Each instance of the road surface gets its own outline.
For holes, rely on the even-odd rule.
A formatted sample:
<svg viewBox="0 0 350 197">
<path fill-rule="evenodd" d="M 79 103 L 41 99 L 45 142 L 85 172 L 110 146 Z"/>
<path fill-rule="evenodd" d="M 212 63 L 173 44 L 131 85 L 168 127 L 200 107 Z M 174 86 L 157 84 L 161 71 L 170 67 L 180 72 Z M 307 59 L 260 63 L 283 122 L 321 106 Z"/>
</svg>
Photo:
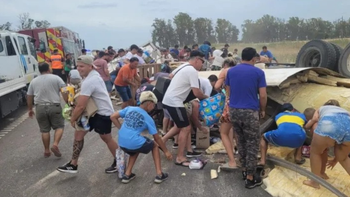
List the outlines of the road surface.
<svg viewBox="0 0 350 197">
<path fill-rule="evenodd" d="M 165 172 L 169 172 L 169 179 L 163 183 L 159 185 L 154 184 L 155 170 L 151 154 L 147 155 L 141 155 L 138 159 L 133 172 L 137 175 L 136 179 L 126 185 L 121 183 L 117 178 L 117 174 L 105 174 L 104 169 L 112 164 L 112 157 L 105 144 L 100 140 L 98 135 L 93 132 L 88 134 L 85 139 L 84 147 L 79 162 L 79 173 L 75 174 L 66 174 L 56 171 L 57 167 L 70 160 L 72 151 L 73 136 L 74 132 L 71 126 L 66 122 L 65 131 L 60 146 L 62 154 L 62 158 L 57 158 L 52 154 L 50 158 L 43 158 L 43 148 L 36 120 L 28 118 L 24 107 L 0 122 L 0 197 L 19 197 L 24 196 L 47 197 L 67 197 L 71 196 L 82 197 L 99 197 L 122 196 L 126 197 L 141 196 L 156 196 L 160 197 L 164 196 L 169 197 L 182 196 L 187 197 L 191 196 L 212 197 L 259 196 L 270 196 L 261 187 L 250 190 L 244 188 L 244 182 L 239 171 L 233 172 L 221 172 L 216 180 L 210 180 L 210 169 L 217 169 L 217 164 L 211 163 L 206 166 L 204 170 L 192 170 L 179 166 L 175 166 L 173 162 L 167 161 L 162 155 L 162 166 Z M 117 132 L 116 128 L 113 128 L 113 136 L 116 136 Z M 171 148 L 171 141 L 166 145 Z M 186 176 L 181 176 L 182 173 L 186 173 Z M 173 154 L 177 153 L 172 149 Z"/>
</svg>

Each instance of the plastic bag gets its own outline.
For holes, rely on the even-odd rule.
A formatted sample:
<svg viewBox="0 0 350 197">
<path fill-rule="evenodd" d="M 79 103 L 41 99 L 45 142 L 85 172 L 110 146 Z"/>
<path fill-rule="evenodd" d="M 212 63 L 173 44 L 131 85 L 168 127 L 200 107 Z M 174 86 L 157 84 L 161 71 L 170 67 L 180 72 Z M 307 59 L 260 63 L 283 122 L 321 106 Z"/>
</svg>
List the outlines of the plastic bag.
<svg viewBox="0 0 350 197">
<path fill-rule="evenodd" d="M 63 107 L 62 114 L 63 118 L 69 121 L 70 121 L 71 117 L 72 107 L 71 107 L 67 104 L 65 104 L 64 109 Z"/>
<path fill-rule="evenodd" d="M 121 179 L 125 173 L 126 168 L 128 160 L 129 160 L 129 155 L 123 151 L 119 146 L 118 149 L 116 151 L 116 161 L 118 172 L 118 177 Z"/>
<path fill-rule="evenodd" d="M 225 104 L 225 96 L 223 93 L 219 93 L 217 94 L 201 101 L 200 102 L 200 109 L 199 107 L 200 112 L 200 116 L 203 120 L 205 125 L 208 126 L 210 126 L 218 122 L 223 112 Z"/>
</svg>

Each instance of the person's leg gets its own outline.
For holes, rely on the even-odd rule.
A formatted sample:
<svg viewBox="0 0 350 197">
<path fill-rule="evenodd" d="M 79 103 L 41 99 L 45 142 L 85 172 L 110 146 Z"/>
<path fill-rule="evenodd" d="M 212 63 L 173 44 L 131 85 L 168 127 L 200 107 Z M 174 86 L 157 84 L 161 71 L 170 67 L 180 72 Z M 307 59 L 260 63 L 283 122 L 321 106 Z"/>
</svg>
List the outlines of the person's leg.
<svg viewBox="0 0 350 197">
<path fill-rule="evenodd" d="M 132 90 L 135 91 L 133 95 L 131 91 L 131 89 L 128 85 L 126 88 L 126 92 L 129 99 L 128 100 L 128 106 L 135 106 L 135 97 L 134 95 L 136 94 L 136 90 Z"/>
<path fill-rule="evenodd" d="M 46 157 L 50 156 L 51 152 L 50 151 L 50 132 L 43 132 L 42 135 L 42 140 L 44 147 L 44 153 L 45 157 Z"/>
<path fill-rule="evenodd" d="M 136 161 L 139 154 L 140 153 L 137 153 L 133 155 L 130 155 L 127 167 L 125 173 L 126 176 L 130 176 L 132 173 L 132 169 Z"/>
<path fill-rule="evenodd" d="M 75 133 L 74 138 L 73 149 L 73 153 L 72 158 L 70 163 L 75 166 L 77 166 L 78 162 L 78 159 L 83 148 L 84 144 L 84 138 L 87 133 L 87 131 L 80 131 L 76 130 Z"/>
<path fill-rule="evenodd" d="M 105 142 L 108 147 L 110 151 L 113 156 L 114 158 L 115 156 L 116 150 L 118 147 L 117 143 L 116 142 L 113 138 L 111 134 L 111 133 L 107 134 L 100 134 L 100 138 Z"/>
<path fill-rule="evenodd" d="M 312 141 L 311 143 L 310 154 L 310 156 L 311 172 L 320 177 L 321 177 L 322 153 L 329 147 L 334 146 L 335 142 L 334 140 L 328 137 L 321 136 L 314 132 Z M 315 188 L 320 188 L 319 184 L 311 180 L 307 180 L 303 182 L 304 184 Z"/>
<path fill-rule="evenodd" d="M 170 119 L 166 117 L 164 117 L 163 120 L 163 127 L 162 125 L 163 134 L 169 133 L 168 132 L 168 127 Z"/>
<path fill-rule="evenodd" d="M 337 160 L 339 162 L 349 175 L 350 175 L 350 158 L 348 156 L 350 152 L 350 142 L 345 142 L 342 144 L 336 145 L 335 148 L 335 157 Z"/>
<path fill-rule="evenodd" d="M 189 134 L 190 136 L 191 126 L 189 125 L 187 126 L 181 129 L 181 130 L 178 136 L 178 151 L 176 161 L 178 162 L 182 162 L 187 160 L 188 159 L 184 156 L 184 152 L 186 145 Z"/>
<path fill-rule="evenodd" d="M 130 97 L 129 98 L 126 90 L 126 87 L 120 86 L 115 86 L 117 91 L 119 95 L 122 99 L 122 103 L 123 102 L 121 106 L 121 109 L 123 109 L 128 106 L 129 101 Z"/>
<path fill-rule="evenodd" d="M 243 134 L 242 125 L 242 121 L 240 117 L 240 112 L 238 109 L 230 108 L 229 111 L 230 117 L 232 121 L 233 129 L 236 133 L 236 134 L 238 141 L 237 140 L 237 145 L 239 152 L 239 158 L 242 169 L 243 180 L 244 179 L 246 179 L 246 170 L 247 172 L 246 165 L 246 158 L 247 150 L 246 141 Z"/>
<path fill-rule="evenodd" d="M 258 161 L 258 157 L 260 141 L 261 136 L 259 130 L 259 113 L 258 111 L 248 110 L 243 110 L 241 116 L 244 120 L 243 124 L 243 128 L 242 128 L 245 140 L 246 140 L 246 148 L 247 150 L 246 157 L 247 179 L 251 181 L 255 180 L 254 174 L 255 174 Z M 255 182 L 252 186 L 252 188 L 256 186 Z M 248 186 L 246 182 L 246 187 Z"/>
<path fill-rule="evenodd" d="M 161 165 L 160 152 L 157 144 L 155 142 L 154 144 L 154 148 L 153 146 L 152 154 L 154 162 L 157 175 L 161 175 L 160 176 L 162 175 Z"/>
<path fill-rule="evenodd" d="M 231 123 L 222 122 L 220 126 L 220 133 L 222 142 L 228 155 L 229 159 L 229 167 L 233 167 L 236 168 L 237 166 L 234 156 L 233 149 L 232 141 L 233 140 L 233 135 L 231 135 L 232 139 L 231 141 L 230 139 L 230 135 L 229 134 L 232 127 Z"/>
<path fill-rule="evenodd" d="M 261 165 L 265 165 L 266 161 L 266 157 L 268 148 L 268 144 L 264 136 L 264 134 L 261 138 L 260 143 L 260 149 L 261 155 L 260 162 L 257 164 Z"/>
<path fill-rule="evenodd" d="M 58 146 L 63 134 L 64 128 L 64 119 L 62 115 L 61 116 L 62 108 L 60 105 L 52 105 L 54 106 L 50 106 L 50 114 L 49 116 L 52 128 L 55 130 L 54 137 L 54 142 L 52 148 L 51 146 L 51 150 L 57 157 L 61 157 L 61 153 L 59 150 Z"/>
<path fill-rule="evenodd" d="M 231 128 L 230 129 L 228 135 L 230 142 L 230 143 L 232 147 L 231 149 L 234 150 L 235 145 L 234 140 L 234 135 L 233 128 L 231 123 L 229 123 Z"/>
<path fill-rule="evenodd" d="M 35 114 L 40 130 L 44 147 L 44 157 L 48 157 L 51 155 L 50 148 L 50 132 L 51 128 L 50 119 L 48 112 L 48 106 L 37 105 L 35 111 L 36 109 Z"/>
<path fill-rule="evenodd" d="M 175 125 L 167 132 L 169 133 L 166 133 L 166 135 L 162 137 L 163 142 L 166 143 L 167 141 L 168 140 L 173 137 L 179 134 L 180 133 L 180 129 Z"/>
<path fill-rule="evenodd" d="M 321 177 L 326 180 L 329 179 L 328 175 L 326 174 L 326 170 L 328 159 L 328 149 L 324 149 L 326 150 L 322 153 L 321 158 L 322 156 L 321 171 Z"/>
<path fill-rule="evenodd" d="M 189 132 L 187 137 L 186 146 L 187 153 L 189 153 L 193 152 L 192 147 L 192 146 L 191 142 L 192 144 L 191 139 L 191 132 Z"/>
</svg>

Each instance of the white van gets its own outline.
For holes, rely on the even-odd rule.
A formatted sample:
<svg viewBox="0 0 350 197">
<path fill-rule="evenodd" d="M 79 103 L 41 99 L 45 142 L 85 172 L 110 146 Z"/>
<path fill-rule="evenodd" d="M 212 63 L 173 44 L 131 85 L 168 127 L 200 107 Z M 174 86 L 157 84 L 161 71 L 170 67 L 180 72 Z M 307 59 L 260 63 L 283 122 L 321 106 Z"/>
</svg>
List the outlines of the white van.
<svg viewBox="0 0 350 197">
<path fill-rule="evenodd" d="M 36 40 L 26 35 L 8 31 L 0 31 L 0 119 L 9 114 L 13 111 L 17 109 L 21 104 L 25 104 L 26 95 L 26 91 L 28 86 L 32 79 L 39 75 L 37 57 L 33 42 Z"/>
</svg>

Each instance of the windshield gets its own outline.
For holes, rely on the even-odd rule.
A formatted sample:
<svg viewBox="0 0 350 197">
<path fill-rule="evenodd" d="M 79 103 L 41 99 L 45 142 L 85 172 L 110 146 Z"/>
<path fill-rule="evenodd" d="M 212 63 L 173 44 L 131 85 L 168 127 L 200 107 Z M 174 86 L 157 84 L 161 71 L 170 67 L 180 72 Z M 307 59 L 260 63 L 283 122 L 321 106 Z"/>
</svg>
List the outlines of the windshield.
<svg viewBox="0 0 350 197">
<path fill-rule="evenodd" d="M 28 39 L 28 44 L 30 49 L 30 53 L 36 60 L 37 58 L 35 48 L 34 43 L 29 41 Z"/>
</svg>

